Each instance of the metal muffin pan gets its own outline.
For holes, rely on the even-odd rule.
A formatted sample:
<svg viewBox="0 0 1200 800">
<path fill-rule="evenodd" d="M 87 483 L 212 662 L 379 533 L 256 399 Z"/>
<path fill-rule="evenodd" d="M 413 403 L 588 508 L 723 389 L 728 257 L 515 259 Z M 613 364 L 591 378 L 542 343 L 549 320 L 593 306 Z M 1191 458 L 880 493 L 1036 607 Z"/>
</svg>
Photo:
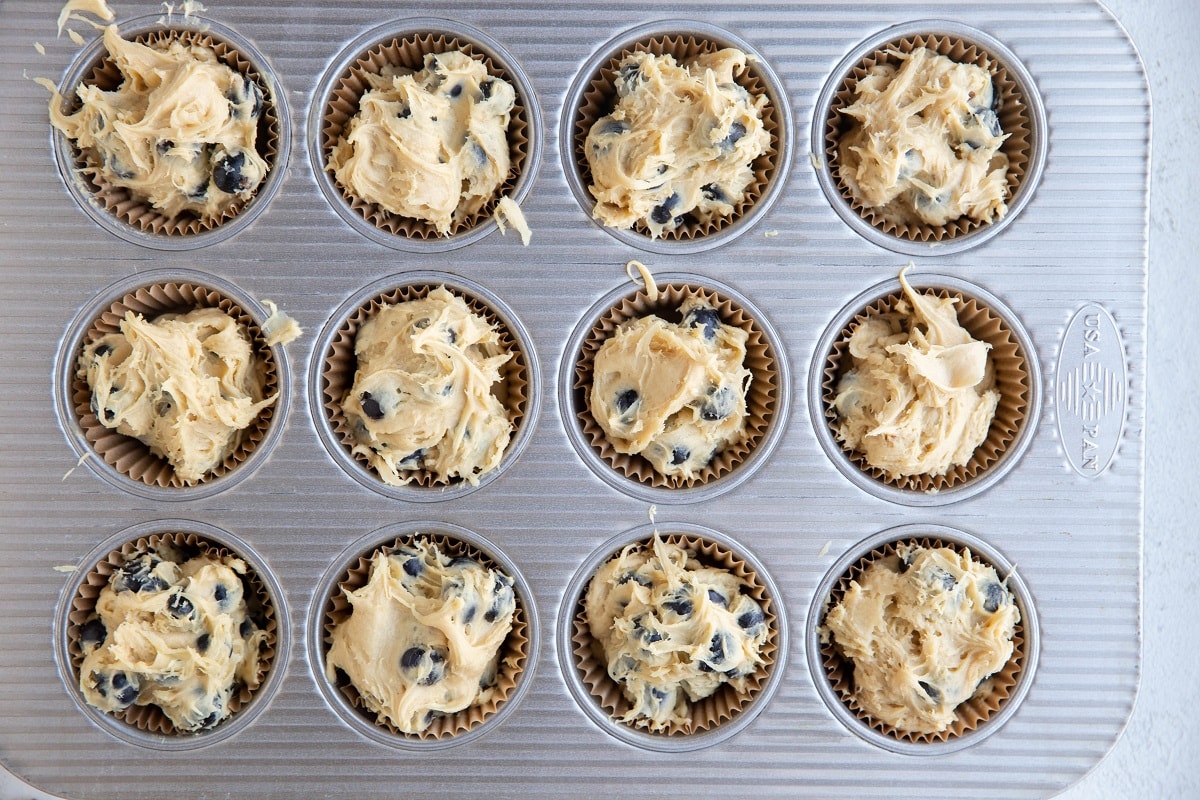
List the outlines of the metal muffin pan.
<svg viewBox="0 0 1200 800">
<path fill-rule="evenodd" d="M 133 244 L 96 223 L 74 200 L 55 163 L 44 90 L 27 77 L 61 79 L 81 48 L 55 35 L 54 11 L 34 0 L 0 6 L 5 111 L 0 151 L 1 368 L 7 380 L 0 420 L 0 575 L 7 592 L 1 625 L 9 690 L 0 694 L 0 765 L 45 792 L 69 797 L 160 798 L 179 791 L 234 797 L 465 795 L 556 797 L 583 792 L 704 796 L 1051 795 L 1083 776 L 1114 743 L 1132 710 L 1140 669 L 1149 95 L 1138 55 L 1120 27 L 1095 0 L 1065 0 L 1052 6 L 909 3 L 694 3 L 657 9 L 534 3 L 437 2 L 420 13 L 483 31 L 520 66 L 537 96 L 543 152 L 560 152 L 561 121 L 574 80 L 605 45 L 668 18 L 703 19 L 752 45 L 777 76 L 790 105 L 794 144 L 809 141 L 820 93 L 848 53 L 891 26 L 935 19 L 966 25 L 1000 41 L 1026 68 L 1046 108 L 1046 165 L 1033 195 L 1006 228 L 969 250 L 928 248 L 909 275 L 937 274 L 985 287 L 1023 324 L 1041 368 L 1042 408 L 1020 461 L 991 486 L 951 504 L 918 508 L 872 495 L 847 478 L 825 453 L 809 412 L 808 373 L 822 333 L 854 298 L 895 275 L 907 260 L 849 228 L 826 198 L 807 153 L 797 153 L 769 210 L 736 238 L 693 253 L 654 253 L 607 234 L 581 209 L 560 159 L 543 158 L 522 204 L 535 235 L 529 248 L 496 231 L 444 252 L 402 253 L 364 237 L 331 208 L 301 144 L 322 77 L 355 39 L 406 14 L 371 2 L 214 4 L 203 14 L 246 39 L 267 61 L 289 108 L 293 147 L 271 203 L 237 234 L 183 252 Z M 386 525 L 431 521 L 475 531 L 510 557 L 530 585 L 541 631 L 556 631 L 572 576 L 605 541 L 646 522 L 649 504 L 602 481 L 575 452 L 559 400 L 561 363 L 573 329 L 624 276 L 625 262 L 636 257 L 656 273 L 687 272 L 711 278 L 749 297 L 775 330 L 790 361 L 792 409 L 778 443 L 752 476 L 720 495 L 658 506 L 658 528 L 701 524 L 746 545 L 769 571 L 789 623 L 780 684 L 759 714 L 734 736 L 691 754 L 649 751 L 612 737 L 586 715 L 565 683 L 552 635 L 541 636 L 527 693 L 487 735 L 439 752 L 396 750 L 345 724 L 314 681 L 306 615 L 321 580 L 352 544 Z M 217 492 L 176 501 L 124 491 L 78 463 L 80 452 L 54 410 L 55 360 L 77 317 L 106 288 L 153 269 L 195 270 L 231 284 L 256 301 L 271 299 L 300 322 L 306 335 L 286 346 L 290 403 L 276 444 L 252 473 Z M 447 272 L 487 288 L 525 326 L 545 375 L 532 434 L 522 455 L 486 487 L 434 504 L 409 502 L 370 490 L 333 461 L 316 427 L 308 388 L 319 334 L 347 299 L 384 277 L 420 270 Z M 203 747 L 168 753 L 124 740 L 83 712 L 55 668 L 56 605 L 97 547 L 128 527 L 184 519 L 231 533 L 260 557 L 280 587 L 291 625 L 277 689 L 241 731 Z M 899 754 L 854 734 L 824 702 L 806 658 L 808 615 L 828 571 L 861 541 L 889 529 L 920 524 L 953 528 L 1002 552 L 1023 580 L 1041 632 L 1036 674 L 1005 722 L 959 750 L 921 757 Z M 163 12 L 158 4 L 114 1 L 119 20 Z"/>
</svg>

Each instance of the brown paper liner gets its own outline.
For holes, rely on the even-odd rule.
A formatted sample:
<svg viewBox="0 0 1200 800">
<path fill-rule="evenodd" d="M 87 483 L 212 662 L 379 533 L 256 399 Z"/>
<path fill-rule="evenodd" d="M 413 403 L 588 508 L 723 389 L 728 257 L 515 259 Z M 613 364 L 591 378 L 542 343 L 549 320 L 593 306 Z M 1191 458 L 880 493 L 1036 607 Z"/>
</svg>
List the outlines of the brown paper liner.
<svg viewBox="0 0 1200 800">
<path fill-rule="evenodd" d="M 488 720 L 506 703 L 519 682 L 529 658 L 527 613 L 519 587 L 514 586 L 515 608 L 512 626 L 500 654 L 493 697 L 481 705 L 473 705 L 454 714 L 437 714 L 427 729 L 416 734 L 404 733 L 367 706 L 344 672 L 337 670 L 337 687 L 351 705 L 379 727 L 398 737 L 413 740 L 440 740 L 470 731 Z M 488 568 L 505 571 L 485 554 L 468 543 L 451 535 L 438 533 L 403 536 L 359 556 L 346 570 L 325 602 L 323 652 L 327 653 L 332 643 L 332 631 L 351 616 L 352 610 L 346 598 L 346 593 L 358 590 L 368 583 L 372 558 L 381 551 L 389 555 L 401 546 L 413 546 L 419 539 L 435 544 L 442 553 L 451 557 L 468 557 Z"/>
<path fill-rule="evenodd" d="M 1003 132 L 1010 136 L 999 149 L 1009 158 L 1007 177 L 1007 201 L 1011 202 L 1025 178 L 1032 154 L 1032 130 L 1027 101 L 1015 79 L 1010 76 L 1004 65 L 977 45 L 954 37 L 932 34 L 922 34 L 905 37 L 889 43 L 868 55 L 851 70 L 832 99 L 825 125 L 825 157 L 843 199 L 871 225 L 886 233 L 902 238 L 922 242 L 942 242 L 970 233 L 991 223 L 973 219 L 965 215 L 942 226 L 933 226 L 922 223 L 905 223 L 885 217 L 884 207 L 867 208 L 856 199 L 840 175 L 838 145 L 841 138 L 852 126 L 853 120 L 840 111 L 854 102 L 857 84 L 873 66 L 886 63 L 898 66 L 902 63 L 895 53 L 908 53 L 923 46 L 958 63 L 977 65 L 991 74 L 997 114 Z"/>
<path fill-rule="evenodd" d="M 102 162 L 93 151 L 80 151 L 72 140 L 71 145 L 77 171 L 83 184 L 100 205 L 120 220 L 148 234 L 171 236 L 192 235 L 216 228 L 241 213 L 253 199 L 236 201 L 218 218 L 205 220 L 188 211 L 169 218 L 126 188 L 109 184 L 101 174 Z M 262 77 L 248 59 L 229 44 L 210 33 L 170 27 L 137 35 L 133 41 L 149 46 L 166 45 L 175 39 L 186 45 L 197 45 L 214 52 L 222 63 L 254 82 L 263 94 L 263 110 L 259 120 L 256 149 L 272 171 L 281 168 L 276 162 L 281 131 L 273 97 Z M 83 83 L 100 87 L 103 91 L 114 91 L 125 79 L 107 51 Z M 82 105 L 71 89 L 68 113 L 74 113 Z"/>
<path fill-rule="evenodd" d="M 775 611 L 775 602 L 753 568 L 736 553 L 718 543 L 695 536 L 679 534 L 665 534 L 660 537 L 663 541 L 694 552 L 703 565 L 729 571 L 752 588 L 747 594 L 762 605 L 769 634 L 760 652 L 765 662 L 754 675 L 748 677 L 746 691 L 738 692 L 731 684 L 723 683 L 713 695 L 690 704 L 692 716 L 686 724 L 670 723 L 662 736 L 685 736 L 710 730 L 734 719 L 748 707 L 762 690 L 775 666 L 778 654 L 778 635 L 779 621 Z M 592 637 L 586 616 L 584 601 L 587 593 L 587 585 L 575 601 L 573 621 L 572 651 L 579 676 L 593 698 L 615 723 L 648 730 L 648 721 L 622 722 L 622 717 L 633 708 L 619 684 L 608 675 L 602 647 Z M 650 547 L 652 540 L 648 539 L 638 544 L 634 551 L 639 552 Z M 604 562 L 618 555 L 619 551 Z"/>
<path fill-rule="evenodd" d="M 575 368 L 574 405 L 579 423 L 596 454 L 614 469 L 627 477 L 656 488 L 684 489 L 699 486 L 728 474 L 744 461 L 765 436 L 776 410 L 780 390 L 776 355 L 758 324 L 741 308 L 714 290 L 680 284 L 658 286 L 659 296 L 652 303 L 644 288 L 624 299 L 600 318 L 584 342 Z M 620 324 L 630 320 L 654 314 L 670 322 L 680 322 L 679 306 L 689 297 L 700 297 L 716 310 L 725 324 L 748 331 L 745 366 L 753 374 L 747 396 L 746 430 L 742 439 L 731 443 L 715 455 L 709 465 L 699 474 L 689 478 L 662 475 L 642 455 L 617 453 L 591 412 L 589 398 L 593 381 L 594 359 L 602 346 Z"/>
<path fill-rule="evenodd" d="M 353 426 L 344 415 L 341 404 L 354 382 L 357 367 L 355 340 L 360 327 L 384 306 L 425 298 L 436 287 L 432 285 L 402 286 L 376 296 L 351 314 L 335 335 L 326 356 L 320 378 L 324 406 L 334 430 L 350 455 L 356 443 Z M 446 287 L 449 291 L 465 300 L 470 310 L 496 328 L 501 349 L 513 355 L 501 368 L 499 383 L 493 385 L 492 392 L 501 402 L 513 427 L 514 439 L 527 410 L 529 375 L 526 357 L 519 342 L 493 310 L 482 301 L 452 287 Z M 465 483 L 461 478 L 450 479 L 423 468 L 406 472 L 412 475 L 411 484 L 427 488 Z M 354 453 L 353 457 L 369 472 L 375 473 L 374 468 L 363 454 Z"/>
<path fill-rule="evenodd" d="M 635 43 L 613 55 L 597 73 L 592 76 L 575 113 L 573 148 L 576 168 L 583 186 L 590 187 L 594 180 L 586 157 L 585 142 L 591 128 L 597 120 L 611 112 L 616 102 L 615 78 L 619 62 L 630 53 L 648 52 L 654 55 L 672 55 L 680 64 L 688 64 L 699 55 L 717 52 L 727 45 L 690 34 L 681 33 L 667 35 L 659 34 Z M 782 128 L 787 123 L 778 107 L 769 101 L 767 85 L 754 61 L 749 61 L 744 72 L 734 80 L 753 96 L 766 96 L 768 101 L 761 111 L 764 128 L 769 136 L 769 147 L 752 165 L 754 177 L 730 216 L 712 218 L 705 223 L 687 217 L 686 222 L 671 230 L 661 231 L 660 239 L 687 241 L 714 234 L 732 225 L 760 200 L 778 171 Z M 632 228 L 637 232 L 650 237 L 652 231 L 639 221 Z"/>
<path fill-rule="evenodd" d="M 231 556 L 245 560 L 241 555 L 218 543 L 210 541 L 194 533 L 178 532 L 156 534 L 127 542 L 94 565 L 84 578 L 68 612 L 67 649 L 74 677 L 78 682 L 84 657 L 79 641 L 81 628 L 93 614 L 99 594 L 108 584 L 111 575 L 134 556 L 154 551 L 160 556 L 180 563 L 201 554 L 208 554 L 217 558 Z M 254 687 L 239 683 L 230 698 L 228 706 L 230 713 L 218 726 L 229 722 L 252 698 L 274 665 L 278 632 L 274 605 L 265 585 L 247 560 L 247 572 L 242 578 L 247 614 L 267 636 L 260 650 L 260 667 Z M 142 706 L 133 704 L 124 711 L 112 715 L 141 731 L 166 735 L 192 735 L 196 732 L 177 730 L 171 720 L 155 705 Z"/>
<path fill-rule="evenodd" d="M 928 493 L 957 487 L 975 479 L 999 461 L 1025 424 L 1029 409 L 1031 379 L 1026 358 L 1014 334 L 1003 320 L 973 298 L 943 289 L 916 289 L 921 293 L 931 292 L 941 298 L 954 297 L 960 325 L 974 338 L 991 344 L 990 357 L 1000 398 L 986 437 L 965 465 L 951 467 L 941 476 L 924 474 L 891 478 L 882 470 L 868 464 L 862 455 L 839 442 L 846 457 L 864 472 L 882 483 L 902 489 Z M 833 346 L 826 362 L 822 390 L 825 418 L 836 442 L 837 416 L 834 406 L 838 385 L 844 373 L 854 365 L 848 349 L 850 336 L 867 318 L 895 310 L 897 304 L 904 296 L 901 290 L 877 300 L 856 315 Z"/>
<path fill-rule="evenodd" d="M 264 408 L 251 426 L 241 431 L 238 444 L 222 463 L 199 480 L 189 484 L 179 478 L 167 460 L 153 453 L 149 447 L 138 439 L 121 434 L 103 425 L 91 407 L 92 392 L 85 375 L 78 374 L 78 352 L 73 363 L 72 403 L 83 434 L 98 456 L 120 473 L 149 486 L 180 488 L 199 485 L 228 473 L 246 460 L 263 439 L 274 419 L 276 404 Z M 90 324 L 83 340 L 85 346 L 107 334 L 118 332 L 127 310 L 151 320 L 165 313 L 185 313 L 200 308 L 218 308 L 236 320 L 248 333 L 257 367 L 263 378 L 263 398 L 279 393 L 277 369 L 273 354 L 260 328 L 251 316 L 231 299 L 211 288 L 189 283 L 163 283 L 140 288 L 115 301 Z"/>
<path fill-rule="evenodd" d="M 1026 661 L 1026 642 L 1023 619 L 1016 623 L 1013 638 L 1013 654 L 1000 670 L 982 681 L 976 694 L 956 707 L 956 720 L 943 731 L 931 733 L 905 731 L 874 718 L 857 703 L 854 686 L 854 661 L 844 657 L 833 641 L 821 645 L 820 651 L 827 678 L 839 698 L 863 723 L 885 735 L 904 741 L 919 743 L 943 742 L 971 731 L 986 723 L 1010 698 L 1017 684 Z M 969 548 L 936 538 L 922 537 L 902 540 L 884 545 L 862 556 L 835 584 L 825 605 L 825 613 L 842 600 L 852 581 L 856 581 L 872 562 L 895 555 L 898 547 L 906 544 L 932 549 L 947 547 L 961 552 Z M 972 561 L 994 567 L 990 562 L 971 553 Z"/>
<path fill-rule="evenodd" d="M 510 154 L 510 169 L 508 177 L 496 190 L 495 195 L 476 212 L 452 223 L 449 235 L 454 236 L 476 227 L 490 219 L 500 198 L 511 195 L 527 163 L 530 148 L 528 111 L 518 83 L 505 67 L 468 40 L 449 34 L 431 31 L 411 34 L 375 45 L 360 56 L 344 74 L 327 99 L 321 132 L 322 168 L 326 168 L 334 147 L 358 112 L 360 98 L 370 87 L 365 75 L 379 75 L 387 65 L 415 72 L 423 68 L 425 54 L 459 51 L 484 64 L 489 74 L 510 83 L 516 91 L 508 132 Z M 441 237 L 433 223 L 399 215 L 356 197 L 330 173 L 331 177 L 348 205 L 368 222 L 391 234 L 421 240 L 436 239 Z"/>
</svg>

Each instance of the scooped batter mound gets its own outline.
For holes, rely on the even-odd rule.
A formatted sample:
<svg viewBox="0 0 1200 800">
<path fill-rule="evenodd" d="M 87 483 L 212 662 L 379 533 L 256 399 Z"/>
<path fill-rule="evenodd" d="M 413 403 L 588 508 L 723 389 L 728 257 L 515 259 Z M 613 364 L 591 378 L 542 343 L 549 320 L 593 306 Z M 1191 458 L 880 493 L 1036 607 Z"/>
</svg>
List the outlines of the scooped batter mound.
<svg viewBox="0 0 1200 800">
<path fill-rule="evenodd" d="M 367 706 L 404 733 L 418 733 L 428 728 L 437 714 L 452 714 L 473 706 L 482 706 L 494 697 L 500 650 L 512 626 L 516 606 L 512 578 L 466 557 L 448 558 L 433 544 L 420 539 L 412 547 L 400 547 L 389 555 L 380 551 L 372 559 L 368 582 L 360 589 L 345 592 L 352 614 L 334 628 L 325 666 L 328 679 L 335 682 L 338 670 L 344 672 Z"/>
<path fill-rule="evenodd" d="M 341 138 L 334 144 L 327 167 L 352 197 L 377 205 L 394 214 L 428 222 L 442 235 L 449 235 L 453 225 L 472 216 L 494 197 L 510 171 L 509 125 L 516 93 L 508 81 L 489 75 L 484 64 L 461 52 L 427 53 L 422 71 L 408 74 L 389 66 L 381 75 L 365 74 L 370 87 L 359 100 L 359 109 Z"/>
<path fill-rule="evenodd" d="M 243 581 L 247 571 L 246 563 L 234 557 L 204 553 L 185 559 L 167 545 L 155 550 L 133 555 L 111 577 L 97 599 L 94 615 L 81 627 L 80 644 L 84 657 L 80 670 L 80 688 L 88 704 L 108 713 L 120 713 L 132 705 L 157 706 L 179 731 L 190 732 L 212 727 L 230 715 L 230 699 L 239 684 L 254 690 L 258 686 L 262 647 L 268 636 L 248 613 Z"/>
<path fill-rule="evenodd" d="M 264 399 L 265 367 L 253 354 L 248 332 L 238 322 L 218 308 L 202 308 L 183 314 L 163 314 L 150 322 L 129 310 L 120 324 L 120 332 L 107 334 L 84 347 L 77 370 L 92 389 L 92 408 L 100 424 L 144 442 L 154 454 L 166 459 L 183 482 L 195 483 L 221 464 L 241 443 L 241 432 L 255 422 L 262 410 L 275 402 L 277 395 Z"/>
<path fill-rule="evenodd" d="M 1011 594 L 992 568 L 973 560 L 969 551 L 901 545 L 895 555 L 876 560 L 852 583 L 841 601 L 830 609 L 819 632 L 823 642 L 833 641 L 840 652 L 854 663 L 854 697 L 870 716 L 905 732 L 928 733 L 943 731 L 956 720 L 955 709 L 966 700 L 988 691 L 987 678 L 1001 669 L 1012 656 L 1014 631 L 1020 615 Z"/>
<path fill-rule="evenodd" d="M 752 375 L 745 365 L 747 333 L 744 329 L 722 323 L 717 311 L 698 298 L 690 297 L 680 306 L 681 323 L 672 323 L 652 315 L 625 322 L 603 343 L 594 360 L 592 389 L 588 397 L 590 411 L 617 453 L 642 455 L 662 475 L 693 478 L 703 471 L 719 451 L 745 437 L 747 409 L 746 397 Z"/>
<path fill-rule="evenodd" d="M 900 223 L 940 226 L 964 216 L 983 222 L 999 220 L 1006 212 L 1008 158 L 1000 149 L 1006 138 L 993 108 L 994 90 L 989 72 L 975 65 L 957 63 L 926 48 L 894 54 L 903 61 L 900 66 L 877 64 L 857 83 L 855 103 L 841 110 L 855 122 L 838 143 L 840 176 L 858 202 L 868 208 L 879 209 L 884 218 Z"/>
<path fill-rule="evenodd" d="M 670 54 L 632 53 L 621 60 L 615 80 L 617 103 L 612 112 L 593 123 L 583 148 L 592 176 L 591 192 L 596 201 L 593 216 L 609 227 L 629 228 L 640 222 L 655 238 L 692 220 L 702 223 L 732 214 L 754 178 L 752 163 L 770 148 L 770 138 L 760 117 L 767 102 L 766 96 L 752 96 L 733 79 L 746 69 L 747 55 L 736 49 L 726 49 L 696 56 L 691 63 L 680 66 Z"/>
<path fill-rule="evenodd" d="M 693 722 L 689 703 L 707 698 L 728 682 L 739 694 L 747 690 L 747 679 L 765 663 L 760 652 L 769 635 L 763 608 L 746 593 L 751 587 L 727 570 L 701 565 L 694 553 L 663 541 L 656 535 L 650 548 L 635 550 L 632 544 L 601 567 L 589 584 L 585 599 L 585 615 L 594 641 L 600 646 L 609 676 L 619 685 L 632 706 L 622 720 L 656 731 Z"/>
<path fill-rule="evenodd" d="M 386 483 L 399 486 L 413 479 L 415 470 L 428 470 L 444 482 L 456 477 L 473 484 L 500 464 L 514 428 L 492 388 L 501 381 L 500 368 L 513 356 L 501 347 L 498 331 L 487 320 L 472 312 L 463 299 L 439 286 L 423 299 L 384 306 L 361 326 L 355 340 L 357 369 L 353 385 L 343 400 L 342 409 L 355 434 L 354 453 L 364 455 Z"/>
<path fill-rule="evenodd" d="M 848 350 L 854 364 L 840 379 L 834 401 L 837 437 L 851 450 L 862 455 L 868 464 L 883 471 L 891 479 L 907 475 L 944 475 L 951 467 L 965 465 L 986 438 L 999 401 L 987 343 L 973 339 L 958 323 L 954 299 L 914 292 L 901 271 L 900 280 L 904 295 L 894 311 L 869 317 L 851 334 Z"/>
<path fill-rule="evenodd" d="M 73 114 L 62 113 L 62 97 L 55 92 L 50 105 L 51 123 L 77 144 L 102 183 L 123 187 L 170 219 L 189 212 L 204 221 L 219 220 L 236 205 L 251 199 L 270 168 L 255 148 L 264 95 L 254 81 L 225 65 L 210 48 L 197 44 L 187 45 L 177 40 L 144 45 L 122 39 L 116 25 L 109 25 L 104 32 L 105 48 L 124 78 L 113 92 L 82 83 L 75 91 L 83 105 Z"/>
</svg>

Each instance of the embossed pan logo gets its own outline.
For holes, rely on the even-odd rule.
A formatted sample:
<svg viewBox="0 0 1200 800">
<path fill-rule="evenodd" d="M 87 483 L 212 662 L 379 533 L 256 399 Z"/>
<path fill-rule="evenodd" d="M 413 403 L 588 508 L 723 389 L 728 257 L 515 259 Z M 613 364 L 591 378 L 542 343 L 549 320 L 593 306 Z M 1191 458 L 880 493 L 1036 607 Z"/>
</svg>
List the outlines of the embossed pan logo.
<svg viewBox="0 0 1200 800">
<path fill-rule="evenodd" d="M 1096 478 L 1108 468 L 1120 443 L 1126 416 L 1127 392 L 1127 374 L 1124 348 L 1114 319 L 1106 309 L 1090 303 L 1075 314 L 1064 333 L 1057 363 L 1055 393 L 1059 435 L 1069 463 L 1074 471 L 1087 478 Z"/>
</svg>

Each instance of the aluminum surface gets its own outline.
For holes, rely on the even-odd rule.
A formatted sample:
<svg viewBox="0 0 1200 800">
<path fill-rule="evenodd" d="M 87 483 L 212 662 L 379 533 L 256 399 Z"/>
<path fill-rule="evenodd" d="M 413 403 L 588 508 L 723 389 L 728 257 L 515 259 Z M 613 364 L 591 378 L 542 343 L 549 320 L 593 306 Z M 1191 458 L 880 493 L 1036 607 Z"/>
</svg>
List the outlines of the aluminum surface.
<svg viewBox="0 0 1200 800">
<path fill-rule="evenodd" d="M 619 794 L 826 796 L 1047 796 L 1078 779 L 1110 748 L 1131 712 L 1140 670 L 1149 97 L 1139 58 L 1118 24 L 1093 0 L 1028 3 L 691 3 L 687 5 L 431 3 L 413 11 L 366 1 L 320 4 L 212 2 L 205 14 L 245 36 L 272 64 L 291 109 L 293 147 L 278 192 L 254 223 L 224 242 L 185 252 L 160 252 L 123 241 L 100 227 L 74 203 L 55 166 L 39 75 L 58 81 L 79 48 L 55 37 L 56 3 L 6 0 L 0 8 L 0 298 L 0 370 L 6 381 L 0 417 L 0 576 L 4 589 L 0 764 L 36 787 L 68 797 L 159 798 L 176 795 L 246 797 L 382 797 L 432 794 L 555 797 L 603 789 Z M 577 72 L 598 47 L 640 24 L 675 17 L 706 20 L 749 42 L 767 59 L 789 94 L 795 143 L 808 142 L 817 95 L 844 54 L 885 27 L 918 19 L 952 20 L 986 31 L 1019 57 L 1041 92 L 1048 119 L 1048 156 L 1042 180 L 1021 215 L 990 241 L 960 253 L 919 255 L 912 276 L 930 272 L 962 278 L 991 292 L 1018 316 L 1034 340 L 1046 387 L 1033 441 L 1014 470 L 975 497 L 935 508 L 906 507 L 870 495 L 848 481 L 825 456 L 810 421 L 805 387 L 816 341 L 839 309 L 865 290 L 894 276 L 908 259 L 870 243 L 846 226 L 827 202 L 805 153 L 798 153 L 778 199 L 757 225 L 726 245 L 691 255 L 656 254 L 629 246 L 593 225 L 568 187 L 556 140 L 563 103 Z M 625 282 L 624 263 L 635 257 L 654 269 L 711 275 L 751 298 L 778 331 L 791 362 L 791 410 L 780 445 L 757 473 L 728 493 L 699 503 L 659 505 L 658 523 L 699 523 L 743 541 L 772 573 L 791 624 L 781 686 L 759 717 L 724 744 L 686 755 L 648 752 L 608 736 L 588 719 L 562 680 L 553 639 L 564 591 L 578 567 L 603 541 L 646 522 L 647 504 L 606 484 L 582 462 L 566 436 L 556 397 L 563 347 L 578 321 L 599 298 Z M 535 235 L 529 248 L 496 232 L 457 250 L 413 255 L 383 247 L 350 228 L 325 201 L 306 155 L 304 123 L 319 79 L 346 45 L 381 22 L 416 15 L 448 18 L 485 31 L 521 64 L 539 96 L 544 158 L 523 206 Z M 54 356 L 74 316 L 108 285 L 151 268 L 192 268 L 230 281 L 255 298 L 274 300 L 306 329 L 289 347 L 292 404 L 280 442 L 258 470 L 224 492 L 172 503 L 122 492 L 82 465 L 56 421 L 51 391 Z M 280 691 L 250 726 L 223 742 L 186 753 L 161 753 L 126 743 L 100 728 L 78 709 L 55 671 L 52 627 L 65 572 L 103 541 L 128 526 L 168 518 L 192 518 L 246 540 L 274 571 L 291 613 L 291 652 Z M 430 518 L 476 530 L 512 556 L 533 589 L 543 631 L 532 688 L 507 720 L 480 740 L 436 753 L 402 752 L 371 741 L 343 723 L 322 698 L 305 657 L 305 622 L 318 580 L 348 545 L 384 525 Z M 348 297 L 379 278 L 421 268 L 457 273 L 494 291 L 526 325 L 543 369 L 541 413 L 529 446 L 510 470 L 480 491 L 440 503 L 407 503 L 372 492 L 341 470 L 322 445 L 308 408 L 311 351 L 322 327 Z M 884 529 L 915 523 L 943 524 L 978 537 L 1018 566 L 1037 612 L 1041 640 L 1036 679 L 1007 723 L 984 740 L 951 754 L 920 758 L 887 752 L 849 732 L 821 701 L 805 657 L 807 611 L 827 570 L 856 543 Z M 1107 312 L 1120 339 L 1104 364 L 1124 378 L 1119 434 L 1106 467 L 1086 477 L 1075 468 L 1087 458 L 1064 450 L 1089 441 L 1057 416 L 1060 349 L 1084 341 L 1070 323 L 1090 303 Z M 115 2 L 121 20 L 159 11 L 153 3 Z"/>
</svg>

